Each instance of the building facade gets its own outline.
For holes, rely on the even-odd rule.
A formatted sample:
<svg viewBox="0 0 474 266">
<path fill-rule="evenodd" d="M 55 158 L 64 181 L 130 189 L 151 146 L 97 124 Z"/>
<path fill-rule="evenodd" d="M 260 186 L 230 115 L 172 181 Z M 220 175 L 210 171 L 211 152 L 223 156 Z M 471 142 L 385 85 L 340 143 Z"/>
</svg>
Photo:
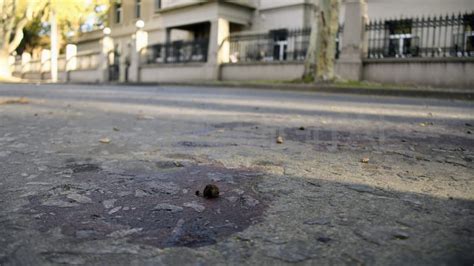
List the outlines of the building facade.
<svg viewBox="0 0 474 266">
<path fill-rule="evenodd" d="M 289 80 L 301 78 L 308 46 L 313 13 L 317 0 L 152 0 L 111 0 L 108 18 L 109 29 L 105 32 L 97 31 L 84 34 L 77 43 L 77 62 L 96 60 L 91 65 L 99 69 L 99 74 L 106 73 L 100 81 L 162 82 L 210 80 Z M 465 78 L 473 68 L 474 48 L 474 0 L 341 0 L 340 27 L 336 41 L 337 51 L 336 73 L 344 79 L 397 83 L 412 83 L 445 86 L 470 86 L 474 80 Z M 106 66 L 98 62 L 101 58 L 107 61 Z M 431 76 L 430 80 L 422 80 L 422 76 Z"/>
</svg>

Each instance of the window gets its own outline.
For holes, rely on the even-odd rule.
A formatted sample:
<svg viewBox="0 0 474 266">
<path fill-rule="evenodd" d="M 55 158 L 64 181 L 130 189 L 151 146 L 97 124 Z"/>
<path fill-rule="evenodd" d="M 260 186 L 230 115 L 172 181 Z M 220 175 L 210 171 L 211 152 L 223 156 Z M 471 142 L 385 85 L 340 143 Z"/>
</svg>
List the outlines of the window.
<svg viewBox="0 0 474 266">
<path fill-rule="evenodd" d="M 470 14 L 463 16 L 462 26 L 464 30 L 464 32 L 461 30 L 454 31 L 452 39 L 452 46 L 451 55 L 460 57 L 465 56 L 474 56 L 474 14 Z"/>
<path fill-rule="evenodd" d="M 162 7 L 162 1 L 160 0 L 155 0 L 155 11 L 159 11 Z"/>
<path fill-rule="evenodd" d="M 140 18 L 141 16 L 141 0 L 136 0 L 135 5 L 135 16 L 136 18 Z"/>
<path fill-rule="evenodd" d="M 121 1 L 117 1 L 117 3 L 116 1 L 114 6 L 115 14 L 115 23 L 121 23 L 122 21 L 122 5 Z"/>
<path fill-rule="evenodd" d="M 385 28 L 388 32 L 388 42 L 385 46 L 385 56 L 392 57 L 401 57 L 414 56 L 416 55 L 415 50 L 416 47 L 415 42 L 417 41 L 412 34 L 412 20 L 408 19 L 404 20 L 389 21 L 385 22 Z"/>
<path fill-rule="evenodd" d="M 279 30 L 274 30 L 270 31 L 270 36 L 272 37 L 273 43 L 273 60 L 275 60 L 282 61 L 287 59 L 288 37 L 288 30 L 286 29 L 277 29 Z"/>
<path fill-rule="evenodd" d="M 474 56 L 474 14 L 470 14 L 468 15 L 464 15 L 463 19 L 464 21 L 464 25 L 466 40 L 465 48 L 467 55 L 472 56 Z"/>
</svg>

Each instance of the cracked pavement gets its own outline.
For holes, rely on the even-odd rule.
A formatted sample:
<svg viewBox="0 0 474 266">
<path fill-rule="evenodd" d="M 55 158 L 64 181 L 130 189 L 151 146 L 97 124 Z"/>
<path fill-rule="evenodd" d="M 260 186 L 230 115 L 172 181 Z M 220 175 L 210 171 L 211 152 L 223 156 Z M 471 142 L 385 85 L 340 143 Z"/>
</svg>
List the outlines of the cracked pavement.
<svg viewBox="0 0 474 266">
<path fill-rule="evenodd" d="M 472 265 L 474 261 L 474 136 L 474 103 L 460 101 L 329 94 L 320 93 L 201 87 L 1 84 L 0 101 L 27 97 L 29 104 L 0 104 L 0 265 L 56 265 L 60 264 L 115 265 L 280 265 L 284 264 L 317 265 L 365 264 L 370 265 Z M 211 183 L 220 187 L 220 198 L 211 201 L 195 194 Z M 282 145 L 276 142 L 278 135 L 284 139 Z"/>
</svg>

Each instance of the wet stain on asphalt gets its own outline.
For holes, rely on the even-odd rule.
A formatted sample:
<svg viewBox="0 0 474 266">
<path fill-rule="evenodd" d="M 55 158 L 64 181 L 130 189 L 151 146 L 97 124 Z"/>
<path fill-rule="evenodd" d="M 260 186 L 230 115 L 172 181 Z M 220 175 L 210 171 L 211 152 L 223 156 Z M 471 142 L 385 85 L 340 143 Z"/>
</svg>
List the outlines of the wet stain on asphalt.
<svg viewBox="0 0 474 266">
<path fill-rule="evenodd" d="M 265 197 L 256 193 L 254 188 L 262 178 L 261 174 L 250 169 L 228 169 L 219 165 L 184 165 L 178 162 L 157 162 L 158 171 L 138 172 L 123 171 L 119 174 L 102 170 L 97 164 L 67 164 L 74 170 L 73 181 L 92 181 L 93 186 L 81 183 L 58 185 L 43 193 L 29 197 L 30 204 L 25 207 L 25 212 L 34 213 L 38 230 L 43 232 L 59 227 L 64 235 L 81 240 L 127 237 L 130 242 L 153 245 L 161 248 L 177 246 L 198 247 L 212 244 L 232 234 L 243 230 L 252 224 L 259 222 L 268 203 Z M 207 199 L 196 195 L 195 191 L 202 191 L 207 184 L 214 184 L 219 187 L 220 195 L 217 199 Z"/>
</svg>

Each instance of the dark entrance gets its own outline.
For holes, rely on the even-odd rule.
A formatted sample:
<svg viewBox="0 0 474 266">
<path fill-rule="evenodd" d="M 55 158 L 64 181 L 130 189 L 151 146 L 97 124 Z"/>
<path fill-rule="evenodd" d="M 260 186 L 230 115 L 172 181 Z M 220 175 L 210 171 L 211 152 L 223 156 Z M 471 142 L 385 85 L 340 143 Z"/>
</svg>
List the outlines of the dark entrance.
<svg viewBox="0 0 474 266">
<path fill-rule="evenodd" d="M 108 56 L 109 65 L 108 67 L 109 81 L 117 81 L 119 80 L 120 66 L 120 54 L 116 51 L 111 51 Z"/>
</svg>

